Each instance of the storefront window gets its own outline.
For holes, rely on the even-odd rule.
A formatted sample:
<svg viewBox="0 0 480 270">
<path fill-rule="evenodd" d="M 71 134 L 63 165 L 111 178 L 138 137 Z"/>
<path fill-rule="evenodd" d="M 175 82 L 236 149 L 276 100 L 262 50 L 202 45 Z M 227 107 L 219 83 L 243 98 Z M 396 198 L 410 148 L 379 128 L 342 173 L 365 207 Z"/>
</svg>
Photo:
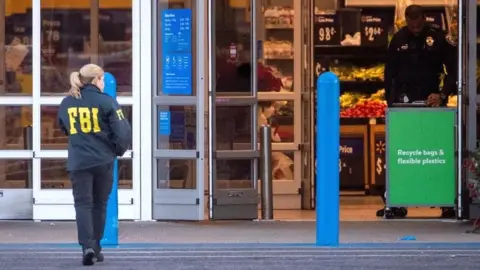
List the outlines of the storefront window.
<svg viewBox="0 0 480 270">
<path fill-rule="evenodd" d="M 216 112 L 216 150 L 247 150 L 252 148 L 252 111 L 250 106 L 219 107 L 217 105 Z"/>
<path fill-rule="evenodd" d="M 31 17 L 31 1 L 25 1 L 8 0 L 0 2 L 0 96 L 23 96 L 32 94 L 32 77 L 31 30 L 32 26 Z M 0 106 L 0 150 L 15 150 L 28 149 L 29 145 L 27 145 L 24 139 L 25 127 L 31 123 L 31 106 L 25 105 L 23 106 Z M 0 162 L 0 189 L 13 188 L 17 189 L 31 187 L 29 175 L 29 168 L 31 171 L 31 161 L 27 160 L 3 159 Z"/>
<path fill-rule="evenodd" d="M 267 124 L 272 127 L 272 135 L 271 139 L 273 143 L 277 143 L 286 142 L 290 143 L 294 141 L 295 132 L 294 127 L 294 110 L 293 101 L 260 101 L 258 105 L 258 127 Z"/>
<path fill-rule="evenodd" d="M 265 68 L 270 69 L 271 74 L 276 78 L 280 79 L 280 84 L 274 86 L 273 83 L 262 83 L 265 71 L 259 70 L 259 84 L 258 88 L 260 92 L 265 91 L 270 91 L 289 92 L 293 91 L 293 83 L 294 55 L 294 15 L 293 0 L 269 0 L 264 8 L 263 18 L 264 22 L 264 28 L 263 59 Z"/>
<path fill-rule="evenodd" d="M 67 161 L 63 159 L 46 159 L 41 161 L 41 189 L 71 189 L 71 182 L 68 173 L 66 169 Z M 119 160 L 118 163 L 118 189 L 132 189 L 132 160 Z M 21 165 L 23 163 L 18 163 L 17 167 Z"/>
<path fill-rule="evenodd" d="M 98 0 L 98 6 L 91 6 L 91 0 L 74 0 L 58 1 L 42 0 L 41 4 L 42 58 L 41 91 L 43 95 L 62 95 L 68 91 L 70 73 L 77 70 L 87 63 L 94 63 L 103 67 L 107 72 L 111 72 L 117 79 L 119 95 L 131 95 L 132 89 L 131 71 L 132 61 L 131 47 L 132 43 L 131 0 L 116 1 Z"/>
<path fill-rule="evenodd" d="M 249 1 L 215 1 L 215 35 L 216 57 L 215 69 L 217 81 L 216 82 L 216 92 L 231 95 L 235 93 L 249 96 L 252 91 L 251 86 L 251 67 L 252 63 L 251 56 L 251 29 L 250 20 Z"/>
<path fill-rule="evenodd" d="M 45 150 L 67 150 L 68 144 L 68 137 L 63 133 L 58 124 L 57 118 L 58 112 L 58 106 L 41 106 L 41 148 Z M 133 126 L 132 119 L 132 106 L 122 106 L 123 113 L 126 118 Z"/>
<path fill-rule="evenodd" d="M 0 91 L 0 95 L 32 95 L 32 67 L 31 40 L 32 36 L 31 5 L 31 1 L 24 1 L 6 0 L 5 5 L 1 8 L 5 8 L 4 26 L 5 24 L 4 33 L 0 32 L 0 44 L 5 45 L 0 54 L 0 61 L 4 61 L 4 66 L 0 64 Z M 0 18 L 0 22 L 3 23 L 3 18 Z"/>
</svg>

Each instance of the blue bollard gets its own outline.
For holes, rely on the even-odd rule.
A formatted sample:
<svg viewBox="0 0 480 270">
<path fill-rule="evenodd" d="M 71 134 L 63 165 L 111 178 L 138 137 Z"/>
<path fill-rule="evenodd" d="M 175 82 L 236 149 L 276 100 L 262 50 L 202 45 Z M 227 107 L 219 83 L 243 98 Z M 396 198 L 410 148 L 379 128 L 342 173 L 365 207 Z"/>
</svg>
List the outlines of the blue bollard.
<svg viewBox="0 0 480 270">
<path fill-rule="evenodd" d="M 339 171 L 338 167 L 339 155 L 340 133 L 340 91 L 339 78 L 333 73 L 327 72 L 320 75 L 317 81 L 316 120 L 316 208 L 316 244 L 319 246 L 339 246 Z"/>
<path fill-rule="evenodd" d="M 112 190 L 109 197 L 107 207 L 106 226 L 105 224 L 104 236 L 101 242 L 102 246 L 118 246 L 118 230 L 119 226 L 118 217 L 118 161 L 116 158 L 114 162 L 113 173 L 113 183 Z M 105 85 L 104 92 L 115 99 L 116 99 L 117 95 L 117 84 L 114 76 L 110 73 L 106 72 L 104 75 L 104 79 Z"/>
</svg>

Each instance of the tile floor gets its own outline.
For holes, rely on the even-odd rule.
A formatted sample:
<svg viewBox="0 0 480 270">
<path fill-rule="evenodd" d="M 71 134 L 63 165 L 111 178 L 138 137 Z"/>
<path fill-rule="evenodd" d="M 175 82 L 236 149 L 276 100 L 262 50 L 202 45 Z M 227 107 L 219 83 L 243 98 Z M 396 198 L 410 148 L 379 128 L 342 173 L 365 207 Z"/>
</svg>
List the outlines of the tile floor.
<svg viewBox="0 0 480 270">
<path fill-rule="evenodd" d="M 349 195 L 345 196 L 341 196 L 340 203 L 340 221 L 370 221 L 379 220 L 376 216 L 376 211 L 384 206 L 380 197 L 376 196 L 352 196 Z M 274 210 L 274 220 L 315 220 L 315 210 Z M 440 218 L 441 212 L 439 208 L 410 208 L 408 214 L 407 218 L 412 219 L 431 219 Z"/>
</svg>

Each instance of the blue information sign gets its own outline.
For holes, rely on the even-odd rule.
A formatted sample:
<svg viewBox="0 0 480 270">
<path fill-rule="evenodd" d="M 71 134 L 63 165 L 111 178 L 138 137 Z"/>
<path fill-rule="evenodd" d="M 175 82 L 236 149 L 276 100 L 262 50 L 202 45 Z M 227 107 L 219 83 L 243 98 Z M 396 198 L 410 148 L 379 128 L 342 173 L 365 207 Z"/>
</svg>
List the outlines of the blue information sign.
<svg viewBox="0 0 480 270">
<path fill-rule="evenodd" d="M 159 135 L 170 136 L 171 132 L 171 127 L 170 112 L 168 111 L 160 111 L 159 114 Z"/>
<path fill-rule="evenodd" d="M 167 95 L 192 95 L 192 47 L 191 43 L 192 35 L 191 9 L 170 9 L 162 12 L 161 34 L 162 40 L 162 92 Z"/>
</svg>

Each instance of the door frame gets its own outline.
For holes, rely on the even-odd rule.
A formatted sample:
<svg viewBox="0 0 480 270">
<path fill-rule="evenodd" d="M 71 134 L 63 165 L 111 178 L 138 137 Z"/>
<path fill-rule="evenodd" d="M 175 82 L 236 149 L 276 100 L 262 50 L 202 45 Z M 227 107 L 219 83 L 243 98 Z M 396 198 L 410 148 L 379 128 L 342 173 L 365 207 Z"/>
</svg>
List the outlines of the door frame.
<svg viewBox="0 0 480 270">
<path fill-rule="evenodd" d="M 294 138 L 293 142 L 286 142 L 272 143 L 272 152 L 282 152 L 293 153 L 294 179 L 277 180 L 273 180 L 274 209 L 301 209 L 302 205 L 302 196 L 301 196 L 304 165 L 304 152 L 311 152 L 303 148 L 308 146 L 303 138 L 310 135 L 305 132 L 304 124 L 310 124 L 305 122 L 309 119 L 304 119 L 303 108 L 304 102 L 309 102 L 309 98 L 305 96 L 310 90 L 305 88 L 304 71 L 304 66 L 307 62 L 304 37 L 303 18 L 304 1 L 294 0 L 292 7 L 295 13 L 293 23 L 293 46 L 296 54 L 293 60 L 293 77 L 294 87 L 291 92 L 287 93 L 281 92 L 258 92 L 258 101 L 286 101 L 293 102 L 293 120 Z M 260 34 L 258 39 L 265 40 L 265 29 L 264 25 L 263 14 L 258 14 L 257 30 Z M 302 53 L 297 55 L 298 52 Z"/>
<path fill-rule="evenodd" d="M 202 65 L 206 60 L 205 53 L 205 13 L 206 1 L 192 0 L 186 2 L 185 9 L 190 9 L 192 13 L 191 18 L 195 27 L 192 31 L 192 63 L 194 84 L 191 86 L 196 89 L 196 95 L 186 96 L 178 96 L 158 95 L 158 76 L 152 76 L 161 72 L 160 61 L 161 57 L 157 49 L 160 44 L 158 21 L 161 17 L 159 3 L 149 1 L 149 12 L 154 15 L 150 18 L 152 23 L 147 27 L 153 34 L 149 42 L 152 46 L 149 55 L 141 58 L 152 58 L 141 65 L 145 67 L 150 64 L 152 85 L 148 93 L 151 104 L 148 108 L 148 112 L 151 125 L 148 129 L 142 129 L 149 134 L 152 142 L 146 142 L 142 145 L 150 151 L 145 151 L 149 156 L 144 155 L 142 162 L 151 164 L 152 176 L 150 180 L 152 198 L 150 202 L 152 219 L 159 220 L 185 220 L 200 221 L 205 219 L 204 204 L 205 150 L 205 119 L 204 115 L 205 109 L 205 70 Z M 196 114 L 196 149 L 158 149 L 157 144 L 159 112 L 158 107 L 162 106 L 168 107 L 173 106 L 194 107 Z M 158 167 L 157 160 L 191 160 L 195 165 L 196 169 L 194 175 L 195 189 L 158 189 Z M 146 118 L 141 118 L 147 123 Z M 142 114 L 147 112 L 143 109 Z"/>
<path fill-rule="evenodd" d="M 32 164 L 33 188 L 33 220 L 71 220 L 75 219 L 75 212 L 73 206 L 73 198 L 71 189 L 52 190 L 45 189 L 41 189 L 41 159 L 67 159 L 68 155 L 68 150 L 41 150 L 41 136 L 42 132 L 41 121 L 41 106 L 59 106 L 64 96 L 41 96 L 41 89 L 41 0 L 32 0 L 32 69 L 33 81 L 32 98 L 33 160 Z M 140 139 L 140 91 L 138 85 L 140 80 L 137 71 L 136 59 L 133 55 L 132 60 L 133 69 L 132 78 L 132 96 L 120 96 L 116 98 L 120 105 L 132 106 L 132 150 L 127 151 L 120 159 L 128 159 L 132 160 L 132 189 L 119 189 L 119 219 L 135 220 L 140 218 L 140 181 L 139 158 L 133 158 L 133 152 L 140 153 L 139 143 Z M 137 33 L 140 31 L 138 22 L 140 18 L 139 14 L 136 10 L 136 3 L 140 0 L 133 0 L 132 5 L 132 49 L 135 55 L 139 42 Z"/>
<path fill-rule="evenodd" d="M 208 86 L 207 90 L 208 102 L 208 206 L 208 213 L 209 219 L 221 220 L 224 219 L 241 219 L 252 220 L 258 218 L 258 182 L 259 170 L 258 162 L 259 158 L 257 121 L 258 121 L 257 67 L 258 56 L 257 47 L 257 12 L 261 12 L 261 1 L 249 0 L 250 13 L 248 17 L 251 23 L 250 28 L 250 41 L 251 45 L 250 58 L 253 64 L 251 67 L 251 91 L 249 95 L 244 94 L 240 95 L 220 93 L 217 99 L 216 84 L 216 43 L 217 39 L 216 34 L 216 6 L 214 1 L 205 1 L 208 22 L 207 26 L 209 30 L 207 39 L 208 49 Z M 249 107 L 251 111 L 251 123 L 252 127 L 251 136 L 252 143 L 250 149 L 242 150 L 217 150 L 216 141 L 216 109 L 220 107 L 234 106 Z M 217 174 L 217 167 L 216 160 L 251 160 L 251 187 L 247 188 L 227 188 L 223 189 L 217 188 L 217 181 L 223 179 L 218 179 Z"/>
<path fill-rule="evenodd" d="M 26 185 L 26 188 L 9 188 L 5 186 L 1 187 L 0 219 L 32 219 L 32 187 Z M 0 89 L 1 93 L 6 91 L 5 87 L 7 86 L 6 79 L 5 57 L 6 47 L 6 3 L 4 0 L 0 5 Z M 2 128 L 1 134 L 4 144 L 0 150 L 0 163 L 15 160 L 29 162 L 28 169 L 30 169 L 33 156 L 33 150 L 8 149 L 5 137 L 5 128 Z M 29 108 L 32 104 L 32 97 L 23 95 L 13 96 L 2 94 L 0 96 L 0 118 L 5 122 L 6 116 L 6 107 L 19 107 L 24 106 Z M 6 177 L 6 167 L 3 163 L 0 167 L 0 174 Z M 30 186 L 31 179 L 27 179 L 26 180 Z M 29 172 L 27 177 L 32 177 Z"/>
</svg>

